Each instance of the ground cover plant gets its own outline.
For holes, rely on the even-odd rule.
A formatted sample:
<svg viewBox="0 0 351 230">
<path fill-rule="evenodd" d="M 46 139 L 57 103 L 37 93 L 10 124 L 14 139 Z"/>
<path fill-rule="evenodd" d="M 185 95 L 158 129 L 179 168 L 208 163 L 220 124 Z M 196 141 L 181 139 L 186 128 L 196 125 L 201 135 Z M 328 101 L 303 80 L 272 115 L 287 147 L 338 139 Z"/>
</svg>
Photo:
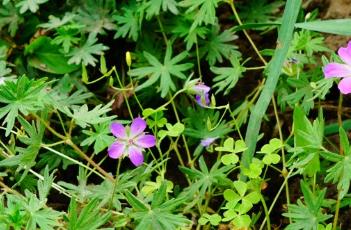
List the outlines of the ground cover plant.
<svg viewBox="0 0 351 230">
<path fill-rule="evenodd" d="M 331 6 L 341 9 L 343 1 L 335 1 L 267 0 L 132 0 L 126 1 L 104 0 L 1 0 L 0 8 L 0 229 L 59 229 L 82 230 L 105 229 L 241 229 L 306 229 L 321 230 L 350 229 L 351 194 L 350 189 L 351 172 L 350 121 L 351 66 L 351 20 L 346 18 L 330 19 Z"/>
</svg>

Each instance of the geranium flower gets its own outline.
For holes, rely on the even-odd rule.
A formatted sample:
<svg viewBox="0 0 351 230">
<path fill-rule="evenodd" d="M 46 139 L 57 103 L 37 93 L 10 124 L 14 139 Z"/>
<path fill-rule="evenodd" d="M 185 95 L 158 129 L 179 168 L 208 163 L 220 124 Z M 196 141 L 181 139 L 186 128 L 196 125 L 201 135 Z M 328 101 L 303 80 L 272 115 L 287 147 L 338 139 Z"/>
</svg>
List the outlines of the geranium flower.
<svg viewBox="0 0 351 230">
<path fill-rule="evenodd" d="M 210 87 L 209 87 L 202 83 L 198 83 L 192 88 L 196 95 L 195 94 L 195 99 L 198 104 L 203 107 L 206 106 L 208 106 L 210 103 L 209 95 Z"/>
<path fill-rule="evenodd" d="M 211 145 L 217 138 L 218 140 L 218 137 L 207 137 L 209 138 L 205 138 L 201 140 L 200 144 L 205 147 L 207 147 Z"/>
<path fill-rule="evenodd" d="M 324 74 L 326 78 L 331 78 L 333 77 L 344 78 L 339 82 L 338 87 L 339 89 L 342 94 L 347 94 L 351 93 L 351 40 L 346 47 L 347 48 L 343 47 L 339 48 L 338 53 L 338 54 L 344 63 L 345 64 L 335 63 L 330 63 L 326 65 L 323 69 Z"/>
<path fill-rule="evenodd" d="M 112 123 L 110 127 L 111 133 L 117 138 L 115 142 L 108 148 L 108 154 L 110 158 L 116 159 L 122 156 L 128 156 L 133 164 L 136 166 L 138 166 L 142 164 L 144 160 L 143 153 L 142 153 L 145 148 L 149 148 L 155 146 L 156 142 L 156 138 L 152 135 L 148 134 L 145 134 L 146 122 L 142 118 L 138 117 L 133 120 L 131 125 L 125 127 L 119 123 Z"/>
</svg>

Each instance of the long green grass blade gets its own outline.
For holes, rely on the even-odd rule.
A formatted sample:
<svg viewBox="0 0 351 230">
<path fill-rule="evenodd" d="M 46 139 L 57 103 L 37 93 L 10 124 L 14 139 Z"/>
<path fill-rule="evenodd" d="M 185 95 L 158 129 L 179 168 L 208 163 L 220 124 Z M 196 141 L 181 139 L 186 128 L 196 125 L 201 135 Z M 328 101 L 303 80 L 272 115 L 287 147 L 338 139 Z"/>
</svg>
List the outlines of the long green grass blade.
<svg viewBox="0 0 351 230">
<path fill-rule="evenodd" d="M 243 153 L 242 162 L 242 166 L 248 167 L 254 155 L 255 150 L 259 132 L 261 125 L 262 119 L 266 111 L 272 97 L 278 81 L 279 75 L 280 77 L 282 67 L 286 57 L 292 38 L 295 24 L 299 11 L 301 4 L 301 0 L 288 0 L 286 4 L 284 12 L 281 26 L 279 30 L 277 44 L 274 54 L 266 69 L 267 80 L 259 98 L 251 113 L 246 134 L 245 139 L 248 149 Z"/>
<path fill-rule="evenodd" d="M 304 29 L 315 31 L 334 34 L 341 35 L 350 36 L 351 34 L 351 29 L 350 31 L 351 25 L 351 19 L 334 19 L 330 20 L 325 20 L 306 22 L 300 23 L 296 23 L 294 27 Z"/>
</svg>

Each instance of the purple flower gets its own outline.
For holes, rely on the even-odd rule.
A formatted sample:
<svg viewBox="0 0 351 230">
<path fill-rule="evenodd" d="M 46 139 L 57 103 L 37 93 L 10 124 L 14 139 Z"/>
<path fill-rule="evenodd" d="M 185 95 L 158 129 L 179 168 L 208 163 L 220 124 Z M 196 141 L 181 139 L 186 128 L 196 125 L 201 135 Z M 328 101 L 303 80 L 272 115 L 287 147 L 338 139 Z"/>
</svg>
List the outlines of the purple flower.
<svg viewBox="0 0 351 230">
<path fill-rule="evenodd" d="M 209 138 L 202 139 L 200 143 L 202 146 L 207 147 L 213 143 L 216 139 L 219 139 L 216 137 L 207 137 Z"/>
<path fill-rule="evenodd" d="M 324 74 L 326 78 L 336 77 L 340 78 L 344 78 L 339 82 L 338 87 L 339 89 L 342 94 L 347 94 L 351 93 L 351 40 L 346 47 L 347 48 L 343 47 L 339 48 L 338 53 L 338 54 L 342 60 L 345 64 L 335 63 L 330 63 L 326 65 L 323 69 Z"/>
<path fill-rule="evenodd" d="M 210 87 L 209 87 L 202 83 L 197 83 L 192 89 L 194 90 L 196 95 L 195 94 L 195 99 L 198 104 L 203 107 L 208 106 L 210 104 L 209 95 Z"/>
<path fill-rule="evenodd" d="M 117 138 L 115 142 L 108 148 L 108 154 L 111 158 L 115 159 L 119 158 L 123 155 L 128 155 L 132 163 L 136 166 L 142 165 L 144 159 L 142 151 L 146 148 L 154 147 L 157 141 L 153 135 L 145 134 L 146 122 L 142 118 L 138 117 L 133 120 L 131 125 L 125 127 L 119 123 L 111 123 L 110 129 L 113 135 Z"/>
</svg>

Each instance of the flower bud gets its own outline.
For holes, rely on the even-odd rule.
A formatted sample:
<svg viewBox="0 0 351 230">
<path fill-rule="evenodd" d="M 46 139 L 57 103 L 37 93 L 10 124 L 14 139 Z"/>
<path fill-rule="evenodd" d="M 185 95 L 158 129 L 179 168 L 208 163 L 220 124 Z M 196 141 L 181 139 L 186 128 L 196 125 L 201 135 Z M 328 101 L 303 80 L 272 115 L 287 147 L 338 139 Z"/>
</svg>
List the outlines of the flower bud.
<svg viewBox="0 0 351 230">
<path fill-rule="evenodd" d="M 131 54 L 128 50 L 125 55 L 126 62 L 129 68 L 130 66 L 131 68 L 132 61 Z"/>
</svg>

